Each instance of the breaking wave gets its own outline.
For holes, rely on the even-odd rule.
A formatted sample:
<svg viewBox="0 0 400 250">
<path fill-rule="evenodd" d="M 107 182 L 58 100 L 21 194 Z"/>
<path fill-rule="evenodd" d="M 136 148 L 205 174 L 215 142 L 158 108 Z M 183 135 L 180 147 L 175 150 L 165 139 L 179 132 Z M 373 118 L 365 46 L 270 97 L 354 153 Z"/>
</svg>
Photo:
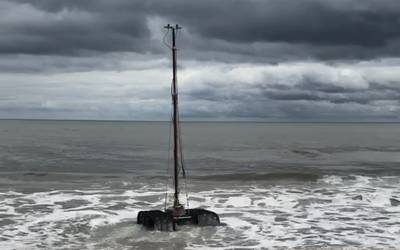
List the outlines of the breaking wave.
<svg viewBox="0 0 400 250">
<path fill-rule="evenodd" d="M 276 175 L 267 174 L 261 177 L 253 183 L 221 182 L 212 187 L 201 179 L 197 180 L 196 186 L 189 187 L 197 190 L 189 195 L 190 207 L 204 207 L 217 212 L 225 226 L 214 228 L 184 228 L 176 233 L 160 232 L 148 232 L 136 224 L 136 216 L 138 211 L 146 209 L 159 209 L 164 207 L 165 187 L 160 184 L 145 186 L 134 180 L 121 182 L 119 186 L 106 186 L 84 190 L 58 190 L 28 193 L 9 191 L 0 193 L 0 237 L 2 249 L 187 249 L 230 249 L 234 248 L 247 249 L 258 249 L 262 248 L 283 249 L 296 247 L 300 249 L 315 249 L 332 247 L 394 249 L 400 245 L 400 226 L 398 218 L 400 211 L 400 202 L 396 203 L 400 197 L 400 178 L 396 176 L 380 177 L 356 176 L 345 177 L 333 175 L 321 176 L 292 174 Z M 311 182 L 278 183 L 274 185 L 266 185 L 262 180 L 273 178 L 311 180 Z M 243 175 L 212 176 L 211 178 L 242 178 Z"/>
</svg>

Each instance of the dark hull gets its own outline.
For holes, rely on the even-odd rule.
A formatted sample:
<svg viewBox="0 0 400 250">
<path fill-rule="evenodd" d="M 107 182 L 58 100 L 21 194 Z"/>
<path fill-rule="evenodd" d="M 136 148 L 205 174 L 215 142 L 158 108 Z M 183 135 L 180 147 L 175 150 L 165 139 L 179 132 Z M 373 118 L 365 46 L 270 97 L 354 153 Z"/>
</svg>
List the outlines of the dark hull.
<svg viewBox="0 0 400 250">
<path fill-rule="evenodd" d="M 137 220 L 137 224 L 142 224 L 145 228 L 150 230 L 167 231 L 173 231 L 177 230 L 177 226 L 182 225 L 210 226 L 220 226 L 220 221 L 219 216 L 215 213 L 211 211 L 203 209 L 198 208 L 196 209 L 186 209 L 184 214 L 180 216 L 173 216 L 171 212 L 169 211 L 164 212 L 159 210 L 141 211 L 138 213 Z"/>
</svg>

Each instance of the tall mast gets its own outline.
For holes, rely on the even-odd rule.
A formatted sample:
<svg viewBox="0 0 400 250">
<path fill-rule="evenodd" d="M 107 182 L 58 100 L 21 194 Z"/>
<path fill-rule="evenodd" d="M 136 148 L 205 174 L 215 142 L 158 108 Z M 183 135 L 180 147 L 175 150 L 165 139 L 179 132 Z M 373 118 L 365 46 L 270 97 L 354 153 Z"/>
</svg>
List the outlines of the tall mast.
<svg viewBox="0 0 400 250">
<path fill-rule="evenodd" d="M 172 30 L 172 53 L 173 71 L 172 90 L 171 90 L 173 106 L 173 138 L 174 172 L 174 200 L 173 207 L 176 208 L 181 206 L 179 200 L 179 178 L 178 180 L 179 172 L 179 147 L 178 142 L 179 132 L 178 128 L 179 128 L 178 124 L 179 120 L 178 113 L 178 101 L 177 78 L 177 59 L 176 36 L 176 31 L 182 28 L 176 24 L 174 27 L 169 24 L 165 28 Z"/>
</svg>

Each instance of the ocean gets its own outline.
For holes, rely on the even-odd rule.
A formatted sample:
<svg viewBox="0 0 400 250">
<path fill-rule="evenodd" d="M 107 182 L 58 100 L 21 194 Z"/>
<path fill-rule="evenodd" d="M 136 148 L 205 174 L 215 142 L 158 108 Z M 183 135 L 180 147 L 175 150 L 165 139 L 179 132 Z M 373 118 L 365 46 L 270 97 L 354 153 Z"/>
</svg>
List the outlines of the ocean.
<svg viewBox="0 0 400 250">
<path fill-rule="evenodd" d="M 0 120 L 0 249 L 236 249 L 398 249 L 400 243 L 400 124 L 380 123 L 280 123 L 220 122 L 186 122 L 182 124 L 183 146 L 187 176 L 186 185 L 182 179 L 181 200 L 191 208 L 202 207 L 218 213 L 223 225 L 216 227 L 183 227 L 177 232 L 147 231 L 136 223 L 137 211 L 164 208 L 166 196 L 171 201 L 171 164 L 169 160 L 169 122 L 63 121 L 21 120 Z"/>
</svg>

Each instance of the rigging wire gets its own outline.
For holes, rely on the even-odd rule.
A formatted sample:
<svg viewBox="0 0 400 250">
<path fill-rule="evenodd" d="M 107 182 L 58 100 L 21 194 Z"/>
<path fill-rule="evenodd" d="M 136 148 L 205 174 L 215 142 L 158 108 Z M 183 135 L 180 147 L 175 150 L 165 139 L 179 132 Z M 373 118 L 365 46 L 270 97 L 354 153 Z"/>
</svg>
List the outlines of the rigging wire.
<svg viewBox="0 0 400 250">
<path fill-rule="evenodd" d="M 179 139 L 180 160 L 182 170 L 182 174 L 184 181 L 184 185 L 186 198 L 187 208 L 189 208 L 188 187 L 187 189 L 187 176 L 185 168 L 183 151 L 182 140 L 182 134 L 180 118 L 179 107 L 178 105 L 177 109 L 178 125 L 179 135 L 178 139 Z M 180 37 L 180 32 L 181 32 L 178 28 L 176 31 L 176 37 L 177 39 L 179 35 Z"/>
<path fill-rule="evenodd" d="M 180 161 L 181 165 L 182 173 L 183 178 L 186 178 L 186 172 L 184 167 L 184 163 L 182 145 L 182 138 L 181 127 L 179 111 L 179 107 L 177 107 L 178 127 L 178 132 L 179 130 L 178 137 L 179 145 Z"/>
<path fill-rule="evenodd" d="M 178 109 L 178 117 L 179 121 L 178 125 L 179 133 L 179 144 L 180 156 L 180 160 L 184 182 L 185 193 L 186 197 L 187 208 L 189 208 L 189 207 L 188 188 L 187 187 L 187 177 L 185 169 L 183 150 L 182 141 L 182 136 L 180 119 L 179 112 L 179 106 Z"/>
<path fill-rule="evenodd" d="M 185 168 L 183 151 L 182 140 L 182 135 L 181 124 L 180 119 L 179 106 L 177 108 L 178 126 L 179 133 L 178 134 L 179 146 L 180 158 L 180 162 L 182 171 L 182 175 L 184 180 L 184 186 L 186 198 L 187 208 L 189 208 L 188 187 L 187 189 L 187 176 Z M 179 34 L 180 36 L 180 32 L 178 28 L 176 31 L 176 35 L 177 39 Z"/>
<path fill-rule="evenodd" d="M 165 202 L 164 207 L 165 211 L 167 208 L 168 195 L 169 183 L 171 182 L 172 176 L 170 175 L 171 157 L 171 149 L 170 151 L 171 145 L 171 137 L 172 123 L 170 122 L 169 129 L 168 149 L 167 156 L 168 154 L 167 159 L 168 163 L 167 164 L 167 177 L 168 175 L 166 182 Z M 170 112 L 170 120 L 171 122 L 172 120 L 172 109 Z"/>
<path fill-rule="evenodd" d="M 165 200 L 164 207 L 165 211 L 167 209 L 168 195 L 169 184 L 171 181 L 172 177 L 170 173 L 171 159 L 171 142 L 172 120 L 172 109 L 170 112 L 170 120 L 169 133 L 167 159 L 168 163 L 167 164 L 167 176 L 169 176 L 166 181 L 165 196 Z M 166 42 L 166 38 L 169 33 L 169 29 L 167 29 L 163 37 L 162 41 L 165 46 L 172 50 L 172 47 Z M 171 85 L 172 87 L 172 82 L 171 81 Z M 171 89 L 171 94 L 172 92 L 172 88 Z"/>
<path fill-rule="evenodd" d="M 169 33 L 169 29 L 166 30 L 168 31 L 166 31 L 162 40 L 163 44 L 167 47 L 172 50 L 172 48 L 165 40 L 167 36 Z"/>
</svg>

